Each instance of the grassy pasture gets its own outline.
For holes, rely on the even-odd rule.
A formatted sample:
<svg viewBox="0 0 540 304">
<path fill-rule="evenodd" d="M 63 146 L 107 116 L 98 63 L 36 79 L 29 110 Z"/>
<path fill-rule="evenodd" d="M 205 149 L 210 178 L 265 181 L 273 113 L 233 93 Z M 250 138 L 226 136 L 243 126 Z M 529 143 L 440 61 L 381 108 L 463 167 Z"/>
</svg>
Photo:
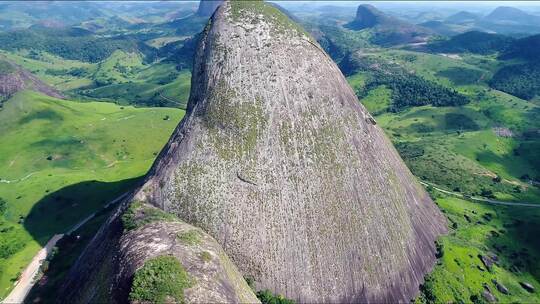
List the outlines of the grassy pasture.
<svg viewBox="0 0 540 304">
<path fill-rule="evenodd" d="M 122 107 L 111 103 L 99 102 L 80 103 L 52 98 L 29 91 L 23 91 L 15 95 L 4 104 L 4 108 L 0 113 L 0 189 L 0 197 L 7 201 L 8 207 L 0 225 L 0 296 L 5 297 L 20 272 L 53 234 L 64 232 L 73 225 L 134 185 L 147 170 L 183 115 L 183 110 L 164 108 L 134 108 L 130 106 Z"/>
<path fill-rule="evenodd" d="M 413 173 L 419 178 L 449 190 L 469 195 L 486 196 L 505 201 L 540 203 L 540 189 L 520 177 L 540 178 L 540 138 L 534 130 L 540 129 L 538 105 L 488 87 L 487 82 L 499 65 L 493 57 L 465 55 L 456 58 L 398 50 L 384 50 L 372 56 L 402 65 L 415 74 L 453 89 L 469 97 L 471 102 L 461 107 L 410 107 L 396 113 L 388 112 L 393 92 L 384 87 L 378 87 L 369 91 L 361 101 L 375 117 L 378 123 L 390 138 Z M 485 284 L 494 296 L 502 303 L 539 301 L 538 293 L 531 294 L 520 286 L 519 282 L 527 282 L 540 289 L 540 265 L 537 261 L 540 251 L 540 243 L 536 237 L 540 224 L 540 208 L 510 207 L 474 203 L 432 192 L 440 208 L 449 219 L 450 233 L 439 240 L 443 254 L 433 272 L 428 276 L 421 295 L 415 301 L 421 303 L 480 302 L 484 300 L 482 294 Z M 359 74 L 347 77 L 354 90 L 362 90 L 368 74 Z M 496 255 L 499 261 L 489 272 L 478 256 Z M 509 294 L 500 293 L 492 279 L 509 289 Z M 494 131 L 500 129 L 506 130 L 511 136 L 504 136 Z"/>
<path fill-rule="evenodd" d="M 442 256 L 431 274 L 427 277 L 427 281 L 423 288 L 423 292 L 417 302 L 428 302 L 426 298 L 435 299 L 435 303 L 467 303 L 472 301 L 476 298 L 483 300 L 481 293 L 484 291 L 484 286 L 488 287 L 493 295 L 502 303 L 528 303 L 540 301 L 539 293 L 530 293 L 520 286 L 519 282 L 526 282 L 533 285 L 537 290 L 540 286 L 540 264 L 536 258 L 540 253 L 540 241 L 536 236 L 540 231 L 540 209 L 527 207 L 511 207 L 482 204 L 475 203 L 452 197 L 448 197 L 436 194 L 436 201 L 447 217 L 451 228 L 448 235 L 442 237 L 439 242 L 442 246 Z M 489 270 L 479 256 L 496 256 L 497 262 Z M 507 288 L 509 293 L 505 294 L 498 290 L 493 280 Z"/>
<path fill-rule="evenodd" d="M 88 63 L 75 60 L 68 60 L 43 52 L 32 53 L 25 50 L 17 52 L 0 51 L 1 55 L 27 69 L 45 82 L 63 92 L 74 100 L 101 101 L 109 102 L 113 100 L 118 104 L 126 105 L 130 104 L 144 106 L 163 106 L 177 108 L 186 108 L 191 84 L 191 74 L 189 70 L 178 70 L 173 63 L 156 62 L 150 64 L 144 63 L 142 55 L 138 53 L 131 53 L 120 50 L 116 50 L 110 57 L 98 63 Z"/>
</svg>

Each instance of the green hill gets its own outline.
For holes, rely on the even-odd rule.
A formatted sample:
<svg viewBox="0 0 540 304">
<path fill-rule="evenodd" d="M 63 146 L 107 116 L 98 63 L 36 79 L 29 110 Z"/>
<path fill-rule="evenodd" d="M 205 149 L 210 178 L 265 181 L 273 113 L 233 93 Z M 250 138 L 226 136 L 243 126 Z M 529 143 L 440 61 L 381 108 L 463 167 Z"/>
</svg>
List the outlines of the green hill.
<svg viewBox="0 0 540 304">
<path fill-rule="evenodd" d="M 141 108 L 125 107 L 103 102 L 81 103 L 53 98 L 29 91 L 21 91 L 6 101 L 0 115 L 0 197 L 7 202 L 7 209 L 2 214 L 0 225 L 2 236 L 0 240 L 0 296 L 5 296 L 20 272 L 39 249 L 54 234 L 64 232 L 79 221 L 131 187 L 145 173 L 183 115 L 183 110 L 164 108 Z"/>
<path fill-rule="evenodd" d="M 540 96 L 540 52 L 537 51 L 540 49 L 540 34 L 519 39 L 510 45 L 504 53 L 500 55 L 500 59 L 508 60 L 508 64 L 505 64 L 493 77 L 490 82 L 490 86 L 496 89 L 506 92 L 524 99 L 530 100 Z"/>
<path fill-rule="evenodd" d="M 112 55 L 114 51 L 119 49 L 128 52 L 139 52 L 145 55 L 145 60 L 152 61 L 155 57 L 156 50 L 139 40 L 129 36 L 96 36 L 83 29 L 55 29 L 32 28 L 5 32 L 0 32 L 0 49 L 8 51 L 26 50 L 33 51 L 44 51 L 66 59 L 77 60 L 88 62 L 98 62 Z"/>
<path fill-rule="evenodd" d="M 431 43 L 428 47 L 432 52 L 449 53 L 461 53 L 468 52 L 478 54 L 489 54 L 504 51 L 510 47 L 514 40 L 514 39 L 503 35 L 488 33 L 477 31 L 470 31 L 465 33 L 454 36 L 447 40 L 438 41 Z"/>
<path fill-rule="evenodd" d="M 484 19 L 488 21 L 497 23 L 502 22 L 518 23 L 522 24 L 535 25 L 540 25 L 540 17 L 530 14 L 524 11 L 514 7 L 502 6 L 496 8 L 488 15 Z"/>
<path fill-rule="evenodd" d="M 417 77 L 422 77 L 443 86 L 451 88 L 466 96 L 470 103 L 456 107 L 415 106 L 391 113 L 393 88 L 387 85 L 369 86 L 372 71 L 361 71 L 348 77 L 351 86 L 360 94 L 361 100 L 390 138 L 413 173 L 421 180 L 443 189 L 465 195 L 465 199 L 442 194 L 429 185 L 427 189 L 448 219 L 450 233 L 438 240 L 439 262 L 428 276 L 415 303 L 485 303 L 483 294 L 487 287 L 500 303 L 526 303 L 539 301 L 538 293 L 530 293 L 520 286 L 520 282 L 527 282 L 538 288 L 540 284 L 539 264 L 540 244 L 536 235 L 540 226 L 540 208 L 494 205 L 470 201 L 466 198 L 472 196 L 485 196 L 504 201 L 540 203 L 540 189 L 533 183 L 540 181 L 540 138 L 537 131 L 540 127 L 538 119 L 539 107 L 535 104 L 487 87 L 488 78 L 497 68 L 498 61 L 492 57 L 466 54 L 456 58 L 398 50 L 381 50 L 365 52 L 365 59 L 377 60 L 377 65 L 386 71 L 390 62 L 397 64 Z M 487 268 L 479 257 L 496 257 L 497 263 Z M 509 290 L 509 294 L 500 293 L 495 282 L 503 285 Z"/>
<path fill-rule="evenodd" d="M 540 49 L 540 35 L 533 35 L 516 40 L 515 42 L 511 44 L 504 54 L 501 55 L 501 59 L 522 59 L 534 61 L 540 61 L 540 52 L 537 51 Z"/>
<path fill-rule="evenodd" d="M 458 24 L 462 24 L 473 23 L 479 19 L 481 17 L 477 15 L 466 11 L 461 11 L 459 12 L 447 17 L 444 21 L 448 23 Z"/>
<path fill-rule="evenodd" d="M 490 82 L 490 86 L 494 88 L 525 99 L 530 100 L 540 95 L 540 62 L 532 62 L 530 63 L 509 65 L 502 68 L 494 75 Z"/>
</svg>

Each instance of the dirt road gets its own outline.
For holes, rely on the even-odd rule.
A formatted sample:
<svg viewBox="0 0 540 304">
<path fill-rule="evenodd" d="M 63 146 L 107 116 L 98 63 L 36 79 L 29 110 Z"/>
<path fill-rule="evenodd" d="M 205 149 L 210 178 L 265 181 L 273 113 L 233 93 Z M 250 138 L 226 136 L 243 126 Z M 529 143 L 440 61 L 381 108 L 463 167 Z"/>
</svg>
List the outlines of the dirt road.
<svg viewBox="0 0 540 304">
<path fill-rule="evenodd" d="M 27 295 L 34 284 L 34 279 L 39 270 L 41 265 L 58 241 L 65 235 L 62 234 L 57 234 L 52 237 L 48 242 L 45 247 L 40 250 L 34 257 L 30 263 L 27 267 L 22 273 L 14 288 L 11 292 L 6 299 L 4 299 L 3 303 L 22 303 Z"/>
<path fill-rule="evenodd" d="M 475 201 L 483 202 L 491 204 L 510 206 L 518 206 L 529 207 L 540 208 L 540 204 L 528 203 L 507 202 L 503 201 L 499 201 L 491 199 L 484 198 L 478 197 L 466 197 L 466 196 L 462 194 L 457 192 L 453 192 L 442 189 L 439 188 L 433 184 L 427 182 L 421 181 L 420 182 L 420 183 L 426 186 L 430 186 L 437 191 L 447 194 Z"/>
<path fill-rule="evenodd" d="M 64 235 L 72 233 L 78 229 L 95 216 L 96 212 L 91 214 L 79 222 L 64 234 L 57 234 L 52 237 L 45 246 L 37 253 L 21 275 L 14 288 L 6 298 L 1 302 L 5 304 L 22 303 L 35 283 L 34 279 L 40 268 L 43 262 L 56 244 Z M 130 193 L 128 192 L 118 197 L 103 207 L 104 209 L 120 201 Z"/>
</svg>

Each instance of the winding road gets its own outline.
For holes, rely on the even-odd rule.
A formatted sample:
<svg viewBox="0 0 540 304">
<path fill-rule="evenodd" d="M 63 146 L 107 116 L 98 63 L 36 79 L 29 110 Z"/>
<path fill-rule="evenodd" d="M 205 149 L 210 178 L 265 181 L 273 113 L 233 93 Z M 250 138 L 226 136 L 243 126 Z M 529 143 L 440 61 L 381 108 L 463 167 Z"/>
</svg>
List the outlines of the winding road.
<svg viewBox="0 0 540 304">
<path fill-rule="evenodd" d="M 540 203 L 537 204 L 533 203 L 523 203 L 509 202 L 501 201 L 490 199 L 478 197 L 466 196 L 462 194 L 457 192 L 453 192 L 449 191 L 439 188 L 435 185 L 434 184 L 422 181 L 418 181 L 423 185 L 426 186 L 430 186 L 437 191 L 447 194 L 459 197 L 466 199 L 498 205 L 513 206 L 518 206 L 529 207 L 540 208 Z"/>
<path fill-rule="evenodd" d="M 19 279 L 15 284 L 15 286 L 8 296 L 1 302 L 5 304 L 22 303 L 36 282 L 35 279 L 43 262 L 50 253 L 58 241 L 62 239 L 64 235 L 68 235 L 76 231 L 95 216 L 97 212 L 97 210 L 73 226 L 70 230 L 63 234 L 55 234 L 40 251 L 35 255 L 30 263 L 21 274 Z M 126 192 L 108 203 L 101 209 L 105 209 L 112 205 L 117 203 L 127 196 L 130 192 Z"/>
</svg>

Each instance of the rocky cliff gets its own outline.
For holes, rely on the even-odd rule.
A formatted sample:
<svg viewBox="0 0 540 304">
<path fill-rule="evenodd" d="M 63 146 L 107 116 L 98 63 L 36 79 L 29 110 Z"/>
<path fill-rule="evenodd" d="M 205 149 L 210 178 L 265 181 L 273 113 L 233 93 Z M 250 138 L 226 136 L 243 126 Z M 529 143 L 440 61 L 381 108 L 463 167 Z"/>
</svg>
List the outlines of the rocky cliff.
<svg viewBox="0 0 540 304">
<path fill-rule="evenodd" d="M 214 236 L 244 274 L 254 277 L 259 285 L 300 301 L 407 300 L 414 295 L 423 276 L 434 263 L 434 240 L 445 228 L 445 222 L 439 211 L 413 177 L 379 127 L 358 100 L 337 67 L 307 33 L 272 6 L 259 2 L 236 1 L 221 5 L 203 34 L 196 57 L 187 116 L 176 130 L 153 167 L 139 197 L 203 229 Z"/>
<path fill-rule="evenodd" d="M 301 302 L 406 302 L 416 295 L 423 278 L 435 262 L 435 238 L 446 231 L 446 222 L 427 194 L 414 178 L 376 122 L 359 102 L 336 65 L 310 36 L 273 6 L 257 1 L 228 1 L 219 7 L 202 34 L 194 64 L 191 93 L 187 113 L 154 164 L 143 186 L 134 193 L 134 199 L 151 204 L 203 230 L 216 239 L 244 276 L 254 278 L 259 289 L 266 288 Z M 110 245 L 111 225 L 104 227 L 72 271 L 63 291 L 93 290 L 98 282 L 78 277 L 92 269 L 91 265 L 108 259 L 109 252 L 124 251 L 130 246 Z M 159 247 L 162 241 L 154 241 L 153 233 L 139 236 L 136 230 L 133 236 L 143 245 L 145 239 Z M 133 262 L 129 274 L 140 264 Z"/>
<path fill-rule="evenodd" d="M 201 0 L 199 4 L 199 9 L 198 7 L 197 15 L 204 17 L 210 17 L 223 1 L 224 0 Z"/>
<path fill-rule="evenodd" d="M 210 236 L 201 230 L 185 223 L 174 216 L 156 208 L 137 201 L 126 200 L 123 205 L 102 228 L 94 240 L 85 251 L 75 266 L 59 294 L 58 303 L 124 303 L 128 301 L 139 303 L 257 303 L 259 301 L 240 273 L 217 242 Z"/>
<path fill-rule="evenodd" d="M 29 89 L 57 98 L 64 98 L 58 91 L 44 83 L 28 71 L 13 63 L 0 57 L 0 101 L 8 98 L 12 95 L 22 90 Z"/>
</svg>

